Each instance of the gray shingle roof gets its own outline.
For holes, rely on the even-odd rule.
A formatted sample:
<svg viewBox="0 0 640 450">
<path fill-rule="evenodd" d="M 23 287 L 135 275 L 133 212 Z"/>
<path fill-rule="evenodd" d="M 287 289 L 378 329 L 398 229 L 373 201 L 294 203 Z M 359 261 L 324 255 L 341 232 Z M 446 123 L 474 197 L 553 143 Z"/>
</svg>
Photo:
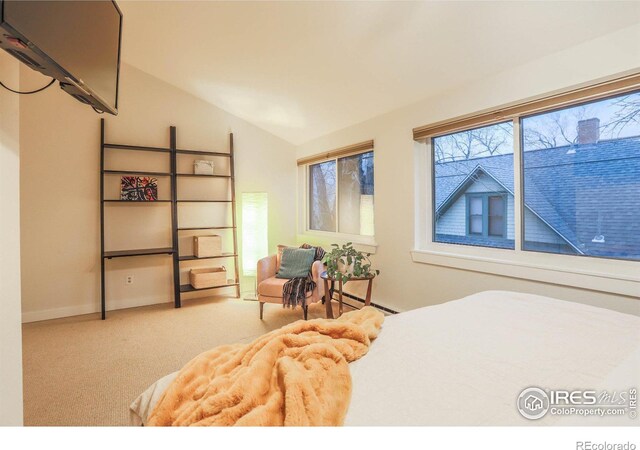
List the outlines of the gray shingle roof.
<svg viewBox="0 0 640 450">
<path fill-rule="evenodd" d="M 524 152 L 525 178 L 525 206 L 545 222 L 578 251 L 589 255 L 640 259 L 640 137 L 599 141 L 595 144 L 574 145 Z M 435 200 L 437 213 L 442 213 L 449 205 L 449 201 L 465 190 L 471 176 L 481 171 L 492 177 L 513 194 L 513 154 L 508 154 L 436 164 L 435 171 L 436 187 Z M 604 236 L 604 243 L 591 242 L 598 235 Z"/>
</svg>

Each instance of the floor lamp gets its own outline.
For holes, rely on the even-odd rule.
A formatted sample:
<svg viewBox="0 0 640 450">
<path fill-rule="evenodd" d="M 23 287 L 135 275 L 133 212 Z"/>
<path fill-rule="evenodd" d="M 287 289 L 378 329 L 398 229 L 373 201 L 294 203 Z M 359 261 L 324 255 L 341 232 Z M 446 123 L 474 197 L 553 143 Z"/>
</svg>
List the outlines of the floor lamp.
<svg viewBox="0 0 640 450">
<path fill-rule="evenodd" d="M 250 277 L 254 277 L 254 291 L 242 297 L 246 300 L 257 300 L 257 264 L 258 260 L 268 255 L 268 197 L 266 192 L 249 192 L 241 194 L 242 208 L 242 271 L 244 276 Z"/>
</svg>

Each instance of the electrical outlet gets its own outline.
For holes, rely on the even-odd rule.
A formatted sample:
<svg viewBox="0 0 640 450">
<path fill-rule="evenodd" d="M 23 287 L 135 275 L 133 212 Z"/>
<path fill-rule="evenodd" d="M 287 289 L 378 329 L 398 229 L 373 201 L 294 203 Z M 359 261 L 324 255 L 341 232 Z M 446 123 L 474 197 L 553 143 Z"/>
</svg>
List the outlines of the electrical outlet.
<svg viewBox="0 0 640 450">
<path fill-rule="evenodd" d="M 126 284 L 129 285 L 133 284 L 134 280 L 134 279 L 133 275 L 128 275 L 126 278 Z"/>
</svg>

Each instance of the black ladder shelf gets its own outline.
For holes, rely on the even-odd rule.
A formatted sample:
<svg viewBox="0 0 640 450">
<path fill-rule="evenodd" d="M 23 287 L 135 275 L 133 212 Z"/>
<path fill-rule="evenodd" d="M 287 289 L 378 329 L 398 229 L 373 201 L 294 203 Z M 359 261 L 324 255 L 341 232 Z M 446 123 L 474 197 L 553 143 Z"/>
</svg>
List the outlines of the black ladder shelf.
<svg viewBox="0 0 640 450">
<path fill-rule="evenodd" d="M 107 143 L 105 140 L 105 120 L 101 118 L 101 154 L 100 163 L 101 177 L 100 181 L 101 255 L 101 319 L 106 320 L 106 261 L 114 258 L 161 255 L 171 255 L 173 260 L 174 306 L 177 308 L 181 307 L 181 294 L 190 292 L 231 287 L 235 288 L 236 297 L 240 297 L 237 232 L 236 217 L 235 175 L 233 133 L 229 135 L 229 152 L 215 152 L 177 149 L 176 126 L 170 126 L 169 148 Z M 108 251 L 105 251 L 105 204 L 118 203 L 140 204 L 171 203 L 172 247 Z M 170 200 L 142 201 L 131 201 L 115 199 L 105 199 L 104 192 L 105 175 L 140 175 L 170 178 Z M 224 285 L 211 288 L 195 289 L 190 284 L 180 285 L 180 262 L 233 258 L 234 266 L 234 278 Z M 231 230 L 233 239 L 233 252 L 224 253 L 220 256 L 200 258 L 190 255 L 180 255 L 179 244 L 179 232 L 202 230 Z M 105 170 L 105 154 L 107 149 L 167 153 L 170 158 L 170 172 L 137 171 L 125 170 Z M 178 206 L 187 203 L 199 204 L 220 203 L 231 205 L 232 225 L 179 228 L 178 223 Z M 227 179 L 230 184 L 231 199 L 217 200 L 178 200 L 178 177 L 191 178 L 205 177 Z M 194 155 L 229 158 L 229 175 L 202 175 L 178 173 L 177 160 L 179 155 Z"/>
</svg>

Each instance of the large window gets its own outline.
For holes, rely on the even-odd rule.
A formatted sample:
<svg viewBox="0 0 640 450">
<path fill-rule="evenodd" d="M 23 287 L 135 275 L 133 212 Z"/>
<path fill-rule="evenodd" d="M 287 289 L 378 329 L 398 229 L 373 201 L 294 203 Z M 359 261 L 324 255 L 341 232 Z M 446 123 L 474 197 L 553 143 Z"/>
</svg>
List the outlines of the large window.
<svg viewBox="0 0 640 450">
<path fill-rule="evenodd" d="M 511 121 L 464 131 L 437 137 L 432 139 L 434 163 L 434 241 L 448 243 L 505 248 L 514 249 L 514 205 L 513 196 L 514 174 L 513 147 L 513 126 Z"/>
<path fill-rule="evenodd" d="M 433 163 L 433 242 L 515 249 L 516 239 L 523 243 L 517 250 L 634 260 L 640 260 L 640 92 L 631 92 L 583 103 L 574 98 L 570 106 L 552 110 L 545 104 L 544 113 L 533 114 L 514 110 L 510 121 L 430 137 Z M 520 167 L 514 165 L 514 146 L 518 150 Z M 446 125 L 433 125 L 434 129 L 444 130 Z M 492 120 L 486 116 L 478 120 Z"/>
<path fill-rule="evenodd" d="M 523 118 L 521 122 L 522 132 L 524 201 L 525 208 L 523 249 L 537 251 L 640 260 L 640 93 L 633 93 Z"/>
<path fill-rule="evenodd" d="M 308 197 L 308 229 L 318 231 L 334 232 L 355 235 L 373 236 L 374 232 L 374 164 L 373 151 L 308 165 Z"/>
</svg>

